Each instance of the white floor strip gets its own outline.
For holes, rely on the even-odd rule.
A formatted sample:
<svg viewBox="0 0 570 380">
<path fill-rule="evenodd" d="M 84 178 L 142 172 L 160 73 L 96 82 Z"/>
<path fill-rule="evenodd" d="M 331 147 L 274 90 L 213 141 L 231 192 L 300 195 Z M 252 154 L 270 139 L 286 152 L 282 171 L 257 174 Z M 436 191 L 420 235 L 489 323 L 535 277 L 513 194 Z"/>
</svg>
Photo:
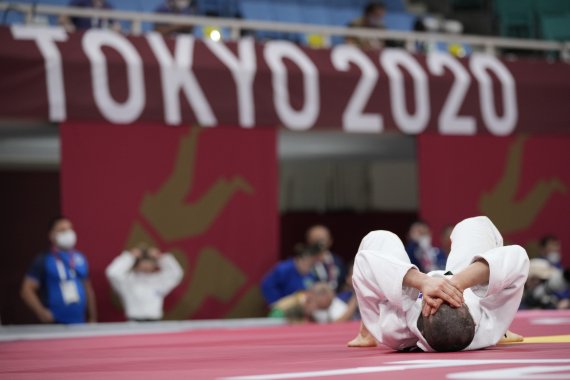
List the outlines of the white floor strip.
<svg viewBox="0 0 570 380">
<path fill-rule="evenodd" d="M 570 363 L 570 359 L 506 359 L 504 360 L 414 360 L 393 362 L 383 366 L 347 368 L 343 369 L 297 372 L 244 376 L 228 377 L 223 380 L 275 380 L 288 379 L 309 378 L 331 376 L 356 375 L 362 374 L 420 369 L 450 367 L 458 367 L 484 365 L 497 365 L 512 364 L 517 365 L 540 364 L 544 365 L 549 364 L 563 364 Z"/>
<path fill-rule="evenodd" d="M 0 342 L 23 340 L 37 340 L 102 336 L 119 335 L 148 334 L 179 332 L 202 329 L 228 329 L 247 328 L 279 326 L 285 324 L 283 320 L 271 318 L 255 318 L 253 319 L 211 320 L 147 322 L 143 323 L 133 322 L 105 323 L 74 325 L 26 325 L 0 326 Z"/>
</svg>

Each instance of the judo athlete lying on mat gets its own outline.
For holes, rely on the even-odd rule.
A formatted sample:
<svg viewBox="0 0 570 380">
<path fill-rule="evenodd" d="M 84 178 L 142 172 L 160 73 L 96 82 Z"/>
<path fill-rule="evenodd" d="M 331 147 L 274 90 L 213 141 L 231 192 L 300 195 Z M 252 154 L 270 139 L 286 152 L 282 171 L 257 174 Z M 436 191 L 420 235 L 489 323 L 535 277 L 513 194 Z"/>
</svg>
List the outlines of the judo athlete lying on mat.
<svg viewBox="0 0 570 380">
<path fill-rule="evenodd" d="M 348 344 L 354 347 L 376 345 L 376 341 L 396 350 L 412 350 L 417 347 L 424 351 L 448 351 L 475 350 L 494 345 L 507 334 L 517 336 L 507 331 L 518 309 L 529 270 L 529 260 L 525 250 L 519 246 L 504 246 L 501 234 L 487 217 L 473 217 L 460 222 L 451 233 L 452 247 L 446 265 L 446 270 L 424 274 L 411 264 L 401 241 L 395 234 L 387 231 L 375 231 L 368 234 L 362 241 L 355 259 L 353 282 L 362 318 L 362 324 L 358 336 Z"/>
</svg>

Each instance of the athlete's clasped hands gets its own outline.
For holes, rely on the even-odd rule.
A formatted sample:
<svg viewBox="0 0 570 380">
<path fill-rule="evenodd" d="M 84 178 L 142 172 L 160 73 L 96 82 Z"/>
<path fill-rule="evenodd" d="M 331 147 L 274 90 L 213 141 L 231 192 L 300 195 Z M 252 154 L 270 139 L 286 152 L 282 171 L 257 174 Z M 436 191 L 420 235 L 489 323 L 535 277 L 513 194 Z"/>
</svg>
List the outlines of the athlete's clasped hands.
<svg viewBox="0 0 570 380">
<path fill-rule="evenodd" d="M 424 302 L 423 304 L 422 313 L 425 317 L 435 314 L 441 305 L 445 302 L 449 304 L 453 307 L 461 307 L 464 301 L 463 294 L 464 289 L 463 289 L 457 284 L 446 278 L 425 276 L 422 284 L 420 288 Z"/>
</svg>

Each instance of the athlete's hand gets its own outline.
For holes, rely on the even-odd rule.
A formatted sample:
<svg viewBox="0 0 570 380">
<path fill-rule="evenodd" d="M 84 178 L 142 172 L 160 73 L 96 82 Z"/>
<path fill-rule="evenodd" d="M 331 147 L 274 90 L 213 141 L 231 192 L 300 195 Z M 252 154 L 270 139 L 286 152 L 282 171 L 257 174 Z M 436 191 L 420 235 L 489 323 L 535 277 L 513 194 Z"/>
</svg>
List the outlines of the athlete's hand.
<svg viewBox="0 0 570 380">
<path fill-rule="evenodd" d="M 424 303 L 422 312 L 425 317 L 435 313 L 444 302 L 446 302 L 455 307 L 460 307 L 463 303 L 463 290 L 458 287 L 446 278 L 430 277 L 428 275 L 425 279 L 421 287 Z"/>
<path fill-rule="evenodd" d="M 134 247 L 136 248 L 132 248 L 129 252 L 135 259 L 139 259 L 142 255 L 142 252 L 140 248 Z"/>
<path fill-rule="evenodd" d="M 150 247 L 152 248 L 149 248 L 148 253 L 150 257 L 157 260 L 161 257 L 162 253 L 161 252 L 158 248 L 154 247 Z"/>
</svg>

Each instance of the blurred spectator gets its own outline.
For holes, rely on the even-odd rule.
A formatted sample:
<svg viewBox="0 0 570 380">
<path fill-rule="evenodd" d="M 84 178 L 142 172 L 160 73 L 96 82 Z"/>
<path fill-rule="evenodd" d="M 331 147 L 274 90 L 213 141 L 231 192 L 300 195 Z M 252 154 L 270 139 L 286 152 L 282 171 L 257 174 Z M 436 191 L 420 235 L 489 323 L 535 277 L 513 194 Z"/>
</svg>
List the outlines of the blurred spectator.
<svg viewBox="0 0 570 380">
<path fill-rule="evenodd" d="M 546 235 L 541 238 L 539 243 L 540 247 L 539 257 L 547 260 L 554 266 L 558 268 L 562 268 L 561 257 L 561 242 L 556 236 L 552 235 Z"/>
<path fill-rule="evenodd" d="M 366 28 L 381 29 L 385 29 L 383 21 L 385 14 L 385 7 L 383 3 L 377 2 L 369 2 L 364 8 L 362 16 L 350 22 L 348 26 L 351 27 Z M 345 42 L 356 45 L 363 49 L 380 49 L 385 46 L 382 40 L 371 38 L 367 38 L 347 37 Z"/>
<path fill-rule="evenodd" d="M 165 0 L 164 3 L 158 6 L 155 11 L 156 13 L 180 15 L 193 15 L 196 13 L 194 8 L 191 4 L 191 0 Z M 154 29 L 158 32 L 164 35 L 174 35 L 184 33 L 192 33 L 194 27 L 187 25 L 173 25 L 156 23 Z"/>
<path fill-rule="evenodd" d="M 442 229 L 441 238 L 441 249 L 446 256 L 448 256 L 451 251 L 451 247 L 452 243 L 451 240 L 451 236 L 454 226 L 452 225 L 447 225 Z"/>
<path fill-rule="evenodd" d="M 340 285 L 344 283 L 346 275 L 346 268 L 344 263 L 340 256 L 333 254 L 330 250 L 333 244 L 333 240 L 329 229 L 322 225 L 315 225 L 308 229 L 306 236 L 306 241 L 308 245 L 318 252 L 317 259 L 314 268 L 314 274 L 318 281 L 323 281 L 328 283 L 334 291 L 337 291 Z"/>
<path fill-rule="evenodd" d="M 549 260 L 541 259 L 531 259 L 530 264 L 529 271 L 521 304 L 521 308 L 526 309 L 556 309 L 560 300 L 556 290 L 561 290 L 560 288 L 556 289 L 554 285 L 562 276 L 562 272 L 550 264 Z"/>
<path fill-rule="evenodd" d="M 70 220 L 65 217 L 57 217 L 51 223 L 49 229 L 49 239 L 51 243 L 51 248 L 37 256 L 24 278 L 21 289 L 21 297 L 42 323 L 60 323 L 64 324 L 85 323 L 86 319 L 90 322 L 96 322 L 97 318 L 95 296 L 89 278 L 88 264 L 83 254 L 74 249 L 77 238 Z"/>
<path fill-rule="evenodd" d="M 416 221 L 411 226 L 408 235 L 408 240 L 405 248 L 412 264 L 416 265 L 422 272 L 427 273 L 434 270 L 441 270 L 445 269 L 446 259 L 447 259 L 445 254 L 440 248 L 432 246 L 432 240 L 430 228 L 425 221 Z"/>
<path fill-rule="evenodd" d="M 263 278 L 261 285 L 261 291 L 267 305 L 272 305 L 277 301 L 298 291 L 309 289 L 316 280 L 312 272 L 313 267 L 316 261 L 317 252 L 302 244 L 294 246 L 295 256 L 279 263 Z"/>
<path fill-rule="evenodd" d="M 570 309 L 570 267 L 565 269 L 562 273 L 561 281 L 556 281 L 555 286 L 557 289 L 560 296 L 560 300 L 557 306 L 559 310 L 560 309 Z"/>
<path fill-rule="evenodd" d="M 322 324 L 349 320 L 349 316 L 346 315 L 347 308 L 347 304 L 335 296 L 335 293 L 328 283 L 324 282 L 318 282 L 311 288 L 306 301 L 306 310 L 310 315 L 312 321 Z"/>
<path fill-rule="evenodd" d="M 352 280 L 353 270 L 354 263 L 352 261 L 348 267 L 348 271 L 344 285 L 341 288 L 337 296 L 337 297 L 348 305 L 350 315 L 346 316 L 348 320 L 360 320 L 360 314 L 355 294 Z"/>
<path fill-rule="evenodd" d="M 86 30 L 92 28 L 96 28 L 111 29 L 117 32 L 121 30 L 120 23 L 116 20 L 112 20 L 95 17 L 90 18 L 82 17 L 70 17 L 66 15 L 62 15 L 59 20 L 59 23 L 64 27 L 67 32 L 71 33 L 77 30 Z M 113 8 L 111 4 L 104 0 L 71 0 L 68 5 L 72 7 L 90 8 L 97 9 L 112 10 Z"/>
<path fill-rule="evenodd" d="M 416 32 L 423 32 L 458 35 L 462 34 L 463 30 L 463 24 L 456 20 L 444 20 L 430 16 L 416 18 L 413 30 Z M 470 46 L 463 43 L 451 43 L 440 41 L 434 39 L 428 42 L 426 41 L 416 41 L 416 52 L 427 53 L 435 51 L 446 52 L 458 58 L 464 57 L 472 52 L 472 50 Z"/>
<path fill-rule="evenodd" d="M 299 291 L 282 299 L 275 303 L 270 313 L 270 317 L 284 317 L 290 322 L 311 322 L 324 323 L 339 322 L 349 320 L 352 313 L 349 312 L 347 304 L 335 297 L 334 292 L 328 284 L 324 282 L 317 282 L 307 291 Z"/>
<path fill-rule="evenodd" d="M 570 309 L 570 268 L 567 268 L 563 271 L 557 268 L 556 272 L 548 282 L 548 286 L 554 293 L 558 299 L 557 306 L 556 304 L 557 309 Z"/>
<path fill-rule="evenodd" d="M 113 288 L 120 296 L 125 310 L 126 318 L 135 321 L 151 321 L 160 320 L 163 316 L 163 302 L 166 295 L 174 289 L 180 282 L 183 276 L 183 271 L 177 260 L 169 253 L 162 253 L 155 247 L 146 248 L 143 244 L 138 247 L 124 252 L 112 261 L 106 270 L 106 274 Z"/>
</svg>

